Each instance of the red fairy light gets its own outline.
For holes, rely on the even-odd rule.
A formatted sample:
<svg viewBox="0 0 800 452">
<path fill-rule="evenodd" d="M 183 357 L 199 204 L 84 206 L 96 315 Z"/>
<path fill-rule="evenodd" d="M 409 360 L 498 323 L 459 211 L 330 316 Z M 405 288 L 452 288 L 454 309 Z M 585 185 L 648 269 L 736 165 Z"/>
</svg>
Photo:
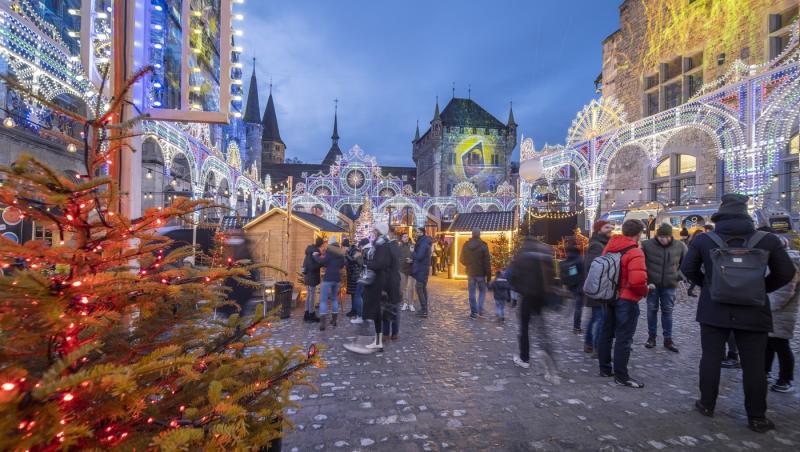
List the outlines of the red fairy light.
<svg viewBox="0 0 800 452">
<path fill-rule="evenodd" d="M 82 203 L 78 206 L 82 209 L 85 208 L 86 204 L 84 203 Z"/>
<path fill-rule="evenodd" d="M 127 437 L 128 433 L 126 432 L 124 432 L 120 434 L 120 438 L 124 438 Z"/>
<path fill-rule="evenodd" d="M 211 280 L 210 277 L 205 277 L 205 281 L 208 282 L 212 281 Z"/>
<path fill-rule="evenodd" d="M 146 421 L 148 424 L 153 423 L 154 419 L 151 417 L 149 417 Z"/>
<path fill-rule="evenodd" d="M 182 405 L 179 407 L 179 411 L 182 412 L 186 411 L 185 410 L 185 406 L 183 405 Z"/>
<path fill-rule="evenodd" d="M 108 216 L 112 216 L 115 214 L 111 211 L 107 212 Z"/>
<path fill-rule="evenodd" d="M 73 221 L 74 219 L 74 218 L 71 214 L 67 214 L 66 217 L 67 220 L 69 221 Z"/>
<path fill-rule="evenodd" d="M 65 341 L 71 341 L 72 339 L 72 337 L 71 336 L 67 336 L 65 339 L 67 340 Z"/>
<path fill-rule="evenodd" d="M 84 304 L 88 304 L 89 302 L 89 301 L 88 297 L 84 296 L 82 296 L 80 300 L 81 303 Z"/>
<path fill-rule="evenodd" d="M 105 429 L 106 432 L 110 432 L 112 428 L 113 427 L 109 426 Z"/>
<path fill-rule="evenodd" d="M 58 422 L 62 425 L 65 425 L 66 424 L 66 420 L 64 419 L 62 419 Z"/>
<path fill-rule="evenodd" d="M 16 384 L 11 382 L 7 382 L 2 384 L 2 390 L 7 391 L 11 391 L 15 389 L 16 388 Z"/>
<path fill-rule="evenodd" d="M 80 281 L 74 281 L 72 284 L 73 287 L 78 287 L 82 285 L 82 282 Z"/>
<path fill-rule="evenodd" d="M 18 429 L 22 430 L 25 429 L 28 424 L 26 421 L 23 421 L 18 425 Z"/>
<path fill-rule="evenodd" d="M 167 284 L 168 283 L 167 279 L 163 278 L 162 277 L 161 281 L 163 284 Z"/>
<path fill-rule="evenodd" d="M 169 425 L 174 428 L 175 428 L 179 425 L 178 424 L 177 420 L 172 420 Z"/>
<path fill-rule="evenodd" d="M 109 435 L 107 438 L 108 441 L 112 441 L 114 437 L 113 435 Z"/>
<path fill-rule="evenodd" d="M 74 399 L 74 395 L 70 393 L 65 393 L 62 398 L 64 401 L 68 402 L 73 400 Z"/>
</svg>

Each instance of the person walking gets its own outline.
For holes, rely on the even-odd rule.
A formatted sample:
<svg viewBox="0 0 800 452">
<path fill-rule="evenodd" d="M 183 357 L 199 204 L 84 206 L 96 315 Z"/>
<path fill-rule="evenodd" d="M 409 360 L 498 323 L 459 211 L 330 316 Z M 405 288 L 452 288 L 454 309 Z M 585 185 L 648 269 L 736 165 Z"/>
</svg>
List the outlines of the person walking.
<svg viewBox="0 0 800 452">
<path fill-rule="evenodd" d="M 618 290 L 618 298 L 603 304 L 603 326 L 601 336 L 598 342 L 598 352 L 600 375 L 606 377 L 614 377 L 616 384 L 632 388 L 643 388 L 644 384 L 634 379 L 629 375 L 628 366 L 632 344 L 640 312 L 638 302 L 647 295 L 648 289 L 647 275 L 644 252 L 637 246 L 644 226 L 637 220 L 626 220 L 622 226 L 622 235 L 613 235 L 602 254 L 621 253 Z M 613 346 L 613 371 L 612 368 L 612 344 Z"/>
<path fill-rule="evenodd" d="M 658 321 L 658 312 L 661 311 L 662 328 L 664 341 L 663 345 L 667 350 L 677 353 L 678 349 L 674 344 L 672 336 L 673 312 L 678 284 L 682 278 L 679 269 L 687 250 L 686 245 L 679 241 L 674 240 L 672 226 L 664 223 L 658 227 L 655 238 L 645 241 L 642 246 L 645 257 L 647 272 L 647 278 L 651 286 L 647 299 L 648 338 L 644 347 L 651 348 L 656 347 L 656 341 Z"/>
<path fill-rule="evenodd" d="M 581 327 L 582 316 L 584 303 L 582 287 L 585 278 L 583 257 L 578 249 L 574 238 L 570 238 L 566 244 L 566 258 L 559 263 L 559 273 L 562 284 L 567 288 L 574 298 L 573 327 L 573 333 L 577 335 L 584 333 Z"/>
<path fill-rule="evenodd" d="M 338 294 L 341 282 L 341 272 L 346 264 L 345 256 L 346 252 L 339 244 L 336 236 L 331 236 L 328 241 L 328 245 L 323 254 L 314 253 L 313 257 L 317 264 L 325 268 L 325 273 L 322 279 L 320 298 L 320 311 L 321 319 L 319 327 L 320 331 L 325 331 L 328 319 L 328 300 L 331 300 L 332 313 L 330 317 L 331 325 L 336 328 L 339 309 Z"/>
<path fill-rule="evenodd" d="M 584 296 L 584 302 L 586 306 L 591 308 L 591 315 L 589 321 L 586 326 L 586 330 L 584 338 L 584 353 L 596 354 L 598 349 L 597 344 L 603 324 L 603 311 L 601 301 Z M 584 270 L 588 269 L 594 259 L 602 255 L 605 248 L 608 243 L 613 231 L 613 225 L 604 220 L 596 220 L 592 227 L 593 234 L 589 241 L 585 255 Z"/>
<path fill-rule="evenodd" d="M 412 264 L 411 275 L 415 281 L 417 297 L 420 305 L 420 309 L 417 313 L 417 317 L 426 318 L 429 314 L 429 302 L 427 289 L 428 277 L 430 272 L 432 249 L 432 241 L 430 237 L 426 235 L 424 227 L 417 228 L 418 238 L 412 252 Z"/>
<path fill-rule="evenodd" d="M 556 385 L 561 381 L 553 357 L 553 350 L 546 324 L 542 313 L 548 297 L 552 295 L 553 289 L 553 256 L 552 249 L 528 234 L 519 250 L 515 255 L 510 266 L 510 283 L 513 289 L 522 296 L 519 306 L 519 334 L 518 338 L 519 352 L 513 356 L 513 363 L 524 369 L 530 368 L 530 322 L 534 323 L 541 349 L 540 357 L 545 368 L 545 379 Z"/>
<path fill-rule="evenodd" d="M 451 247 L 450 242 L 443 238 L 441 239 L 442 247 L 442 272 L 447 273 L 450 265 L 450 261 L 451 255 L 450 257 Z"/>
<path fill-rule="evenodd" d="M 651 214 L 647 217 L 646 224 L 646 233 L 647 239 L 649 239 L 653 238 L 653 235 L 656 231 L 656 218 Z"/>
<path fill-rule="evenodd" d="M 441 258 L 442 250 L 440 242 L 437 240 L 432 240 L 432 258 L 431 262 L 432 270 L 432 275 L 435 276 L 439 270 L 439 262 Z"/>
<path fill-rule="evenodd" d="M 718 211 L 710 218 L 716 224 L 713 232 L 699 235 L 690 245 L 680 269 L 688 279 L 701 287 L 696 319 L 700 323 L 701 357 L 699 369 L 700 398 L 695 402 L 695 409 L 705 416 L 713 416 L 719 388 L 721 365 L 726 341 L 733 331 L 739 353 L 749 428 L 762 434 L 775 428 L 774 423 L 766 417 L 767 382 L 765 372 L 765 353 L 769 333 L 772 329 L 772 317 L 767 295 L 791 281 L 795 274 L 794 265 L 776 235 L 755 230 L 753 220 L 748 211 L 748 196 L 737 194 L 724 194 Z M 754 256 L 762 267 L 755 266 L 749 272 L 735 267 L 738 289 L 732 292 L 726 289 L 730 287 L 729 274 L 717 269 L 717 262 L 735 259 L 751 261 Z M 738 254 L 726 259 L 728 247 L 739 248 Z"/>
<path fill-rule="evenodd" d="M 359 261 L 360 253 L 356 244 L 351 245 L 349 239 L 345 238 L 342 242 L 342 246 L 346 251 L 345 258 L 346 262 L 345 266 L 346 272 L 346 293 L 351 296 L 351 309 L 347 312 L 346 317 L 351 318 L 355 318 L 360 316 L 360 299 L 356 298 L 358 287 L 358 280 L 360 276 L 362 265 Z"/>
<path fill-rule="evenodd" d="M 321 281 L 320 272 L 321 266 L 314 260 L 313 255 L 321 253 L 321 248 L 324 242 L 322 238 L 318 237 L 314 244 L 310 245 L 306 248 L 304 262 L 302 266 L 303 281 L 306 286 L 307 293 L 306 297 L 304 319 L 305 322 L 319 322 L 320 318 L 316 314 L 315 307 L 317 288 Z"/>
<path fill-rule="evenodd" d="M 800 252 L 793 250 L 789 250 L 789 242 L 784 238 L 780 238 L 796 270 L 795 276 L 792 281 L 781 288 L 769 294 L 770 305 L 773 319 L 773 330 L 769 335 L 766 351 L 766 363 L 765 367 L 767 374 L 771 372 L 775 355 L 777 354 L 779 365 L 779 372 L 777 380 L 769 387 L 772 391 L 785 393 L 793 390 L 792 384 L 795 361 L 789 342 L 793 336 L 798 313 L 798 306 L 800 302 Z"/>
<path fill-rule="evenodd" d="M 468 277 L 468 293 L 470 308 L 470 318 L 475 320 L 478 316 L 483 317 L 483 309 L 487 288 L 487 279 L 491 274 L 490 254 L 487 244 L 480 237 L 481 230 L 475 227 L 472 231 L 472 238 L 467 241 L 463 246 L 460 259 L 460 263 L 465 266 Z M 475 294 L 476 288 L 479 292 L 477 300 Z"/>
<path fill-rule="evenodd" d="M 411 274 L 413 260 L 412 255 L 413 246 L 410 241 L 408 233 L 403 233 L 400 242 L 398 246 L 400 254 L 400 287 L 402 298 L 402 304 L 401 311 L 411 310 L 413 313 L 415 310 L 413 301 L 414 297 L 414 280 Z"/>
<path fill-rule="evenodd" d="M 497 321 L 501 323 L 505 322 L 505 305 L 510 301 L 511 295 L 511 286 L 507 276 L 507 270 L 500 269 L 496 273 L 494 280 L 489 284 L 490 288 L 493 292 L 493 297 L 495 301 Z"/>
</svg>

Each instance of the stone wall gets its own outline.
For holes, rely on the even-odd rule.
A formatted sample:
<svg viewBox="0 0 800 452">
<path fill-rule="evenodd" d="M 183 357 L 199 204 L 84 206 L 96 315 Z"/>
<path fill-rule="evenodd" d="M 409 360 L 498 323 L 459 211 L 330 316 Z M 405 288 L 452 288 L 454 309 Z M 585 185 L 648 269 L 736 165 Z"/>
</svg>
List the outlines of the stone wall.
<svg viewBox="0 0 800 452">
<path fill-rule="evenodd" d="M 606 179 L 605 191 L 601 195 L 601 210 L 604 214 L 610 210 L 624 209 L 632 200 L 635 204 L 649 200 L 647 190 L 643 190 L 640 195 L 639 188 L 644 188 L 648 186 L 649 161 L 643 149 L 635 144 L 621 148 L 611 161 Z"/>
<path fill-rule="evenodd" d="M 28 132 L 17 128 L 8 129 L 0 126 L 0 165 L 6 166 L 12 164 L 23 154 L 30 154 L 57 171 L 85 174 L 86 170 L 82 159 L 83 155 L 79 152 L 73 154 L 67 152 L 64 145 L 43 139 Z"/>
</svg>

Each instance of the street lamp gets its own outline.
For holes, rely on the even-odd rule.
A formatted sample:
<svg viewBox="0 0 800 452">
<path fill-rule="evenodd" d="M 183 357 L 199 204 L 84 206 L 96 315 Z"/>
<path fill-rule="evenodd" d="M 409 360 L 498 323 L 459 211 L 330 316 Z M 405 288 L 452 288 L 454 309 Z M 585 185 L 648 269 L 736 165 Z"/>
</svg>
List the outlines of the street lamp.
<svg viewBox="0 0 800 452">
<path fill-rule="evenodd" d="M 11 128 L 15 127 L 15 122 L 13 118 L 11 116 L 7 116 L 3 121 L 3 125 L 7 128 Z"/>
</svg>

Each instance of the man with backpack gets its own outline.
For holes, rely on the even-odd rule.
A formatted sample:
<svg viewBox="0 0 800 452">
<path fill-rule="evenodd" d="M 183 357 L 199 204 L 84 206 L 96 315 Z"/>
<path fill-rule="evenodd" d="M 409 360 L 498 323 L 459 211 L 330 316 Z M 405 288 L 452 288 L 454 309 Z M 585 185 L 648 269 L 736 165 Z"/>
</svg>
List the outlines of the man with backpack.
<svg viewBox="0 0 800 452">
<path fill-rule="evenodd" d="M 600 375 L 606 377 L 615 377 L 615 381 L 618 385 L 634 388 L 644 388 L 643 384 L 630 377 L 628 369 L 631 348 L 640 312 L 638 302 L 648 293 L 647 273 L 644 254 L 638 246 L 638 242 L 644 227 L 641 221 L 631 219 L 624 222 L 622 226 L 622 234 L 611 237 L 602 257 L 592 262 L 584 286 L 584 292 L 587 296 L 603 301 L 603 325 L 600 339 L 598 341 L 598 351 Z M 612 368 L 612 344 L 613 346 L 613 371 Z"/>
<path fill-rule="evenodd" d="M 647 302 L 648 339 L 645 344 L 645 348 L 655 348 L 656 341 L 659 308 L 661 313 L 664 347 L 671 352 L 679 352 L 672 339 L 672 327 L 673 311 L 676 295 L 677 286 L 682 277 L 679 271 L 680 265 L 687 251 L 687 247 L 684 243 L 673 238 L 673 227 L 667 223 L 662 223 L 656 231 L 656 237 L 645 241 L 642 246 L 646 261 L 648 281 L 655 287 L 648 295 Z"/>
<path fill-rule="evenodd" d="M 749 429 L 763 434 L 776 427 L 766 416 L 767 381 L 765 371 L 765 352 L 769 333 L 772 329 L 772 317 L 767 293 L 775 291 L 791 281 L 795 273 L 794 266 L 778 237 L 774 234 L 755 230 L 753 220 L 748 211 L 748 197 L 740 194 L 722 195 L 720 208 L 711 218 L 716 230 L 697 236 L 691 243 L 680 270 L 690 281 L 701 287 L 696 319 L 700 323 L 702 352 L 699 375 L 700 399 L 695 402 L 695 408 L 705 416 L 713 417 L 719 386 L 721 365 L 726 341 L 733 332 L 739 352 Z"/>
</svg>

